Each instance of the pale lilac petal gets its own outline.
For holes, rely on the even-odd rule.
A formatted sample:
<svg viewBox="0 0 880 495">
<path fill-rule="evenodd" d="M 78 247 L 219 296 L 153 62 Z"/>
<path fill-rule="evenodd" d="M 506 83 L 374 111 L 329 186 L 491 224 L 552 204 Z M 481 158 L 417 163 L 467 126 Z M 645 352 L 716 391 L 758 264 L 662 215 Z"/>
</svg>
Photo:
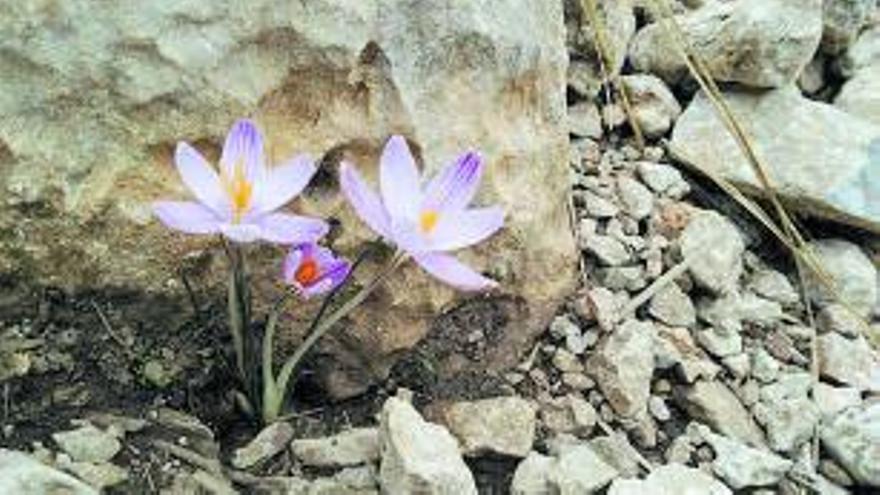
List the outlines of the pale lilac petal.
<svg viewBox="0 0 880 495">
<path fill-rule="evenodd" d="M 377 194 L 367 186 L 357 171 L 351 164 L 343 162 L 340 167 L 340 186 L 347 199 L 359 217 L 374 231 L 387 239 L 391 239 L 391 232 L 389 215 Z"/>
<path fill-rule="evenodd" d="M 275 167 L 268 169 L 267 174 L 268 178 L 259 197 L 255 199 L 254 210 L 261 212 L 271 212 L 285 205 L 302 192 L 317 171 L 317 168 L 312 160 L 306 155 L 300 155 Z"/>
<path fill-rule="evenodd" d="M 255 185 L 262 180 L 265 173 L 265 158 L 262 135 L 254 123 L 247 119 L 241 119 L 234 124 L 228 134 L 221 154 L 220 167 L 229 178 L 234 177 L 235 167 L 240 163 L 244 168 L 244 177 L 251 183 Z"/>
<path fill-rule="evenodd" d="M 220 230 L 224 236 L 233 241 L 239 243 L 250 243 L 260 240 L 262 233 L 261 227 L 255 224 L 249 223 L 240 223 L 236 224 L 230 223 L 225 223 L 220 225 Z"/>
<path fill-rule="evenodd" d="M 484 166 L 481 156 L 475 152 L 468 152 L 459 157 L 457 161 L 444 168 L 427 186 L 422 210 L 429 210 L 441 212 L 453 212 L 462 210 L 472 201 L 478 189 L 483 174 Z"/>
<path fill-rule="evenodd" d="M 405 251 L 413 254 L 418 253 L 432 251 L 434 250 L 429 238 L 419 230 L 419 228 L 414 222 L 407 219 L 395 219 L 392 221 L 391 234 L 391 239 L 393 243 Z"/>
<path fill-rule="evenodd" d="M 380 161 L 380 188 L 383 202 L 388 212 L 392 218 L 415 218 L 421 205 L 421 176 L 406 141 L 402 136 L 397 135 L 390 138 L 384 148 Z"/>
<path fill-rule="evenodd" d="M 178 171 L 184 183 L 191 191 L 199 201 L 216 212 L 221 213 L 229 209 L 227 199 L 216 171 L 195 148 L 184 142 L 179 142 L 175 152 L 175 163 Z"/>
<path fill-rule="evenodd" d="M 456 250 L 476 244 L 488 238 L 500 229 L 504 222 L 504 211 L 499 207 L 487 207 L 489 208 L 470 209 L 441 216 L 436 229 L 431 235 L 431 246 L 434 251 L 447 251 Z"/>
<path fill-rule="evenodd" d="M 303 259 L 303 250 L 299 248 L 290 249 L 284 259 L 282 267 L 282 275 L 284 282 L 288 283 L 295 284 L 295 274 Z"/>
<path fill-rule="evenodd" d="M 452 256 L 440 253 L 423 253 L 414 255 L 415 261 L 430 274 L 448 284 L 465 291 L 479 291 L 491 289 L 497 286 L 496 282 L 481 275 Z"/>
<path fill-rule="evenodd" d="M 308 217 L 282 213 L 272 213 L 261 217 L 257 223 L 261 230 L 260 237 L 269 242 L 281 244 L 293 244 L 315 242 L 328 233 L 329 225 L 323 220 Z"/>
<path fill-rule="evenodd" d="M 162 223 L 172 229 L 193 234 L 207 234 L 219 232 L 221 221 L 213 211 L 200 203 L 187 202 L 162 201 L 153 203 L 153 212 Z"/>
</svg>

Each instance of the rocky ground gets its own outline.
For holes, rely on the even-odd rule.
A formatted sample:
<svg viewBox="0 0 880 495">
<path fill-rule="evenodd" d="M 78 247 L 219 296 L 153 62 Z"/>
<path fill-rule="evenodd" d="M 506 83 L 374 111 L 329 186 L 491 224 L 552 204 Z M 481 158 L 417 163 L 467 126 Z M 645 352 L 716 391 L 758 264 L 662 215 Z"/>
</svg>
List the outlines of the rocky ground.
<svg viewBox="0 0 880 495">
<path fill-rule="evenodd" d="M 193 301 L 142 301 L 121 294 L 10 293 L 0 300 L 0 384 L 3 388 L 0 493 L 47 493 L 50 487 L 64 487 L 72 494 L 107 493 L 468 494 L 817 494 L 876 493 L 880 488 L 880 278 L 877 272 L 880 177 L 880 15 L 875 1 L 793 0 L 684 1 L 676 4 L 684 32 L 705 58 L 734 110 L 747 123 L 812 247 L 838 289 L 833 295 L 811 276 L 802 276 L 788 251 L 749 214 L 695 169 L 710 169 L 746 187 L 755 185 L 744 160 L 647 9 L 650 1 L 599 1 L 608 29 L 609 62 L 599 68 L 590 25 L 573 3 L 566 6 L 571 62 L 568 79 L 572 224 L 581 254 L 581 282 L 543 334 L 509 370 L 462 374 L 439 382 L 429 370 L 436 356 L 461 355 L 477 363 L 497 340 L 496 314 L 476 300 L 469 313 L 436 323 L 429 335 L 397 364 L 386 381 L 353 400 L 332 403 L 308 374 L 298 385 L 297 414 L 259 432 L 240 417 L 229 394 L 229 371 L 220 297 L 197 293 Z M 647 143 L 642 149 L 626 121 L 625 108 L 602 84 L 602 73 L 620 75 Z"/>
</svg>

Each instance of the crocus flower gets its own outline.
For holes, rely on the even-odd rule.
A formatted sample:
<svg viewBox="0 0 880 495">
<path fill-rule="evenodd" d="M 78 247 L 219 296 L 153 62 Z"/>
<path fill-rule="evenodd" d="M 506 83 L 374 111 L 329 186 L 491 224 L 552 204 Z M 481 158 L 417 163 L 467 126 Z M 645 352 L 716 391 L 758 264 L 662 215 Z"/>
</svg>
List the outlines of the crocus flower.
<svg viewBox="0 0 880 495">
<path fill-rule="evenodd" d="M 267 168 L 261 133 L 251 121 L 244 119 L 235 123 L 226 138 L 220 160 L 218 173 L 195 148 L 182 141 L 176 146 L 175 163 L 182 179 L 198 201 L 161 201 L 153 204 L 153 212 L 167 227 L 188 233 L 199 234 L 221 233 L 229 239 L 239 242 L 252 242 L 260 239 L 278 244 L 292 244 L 316 241 L 328 232 L 329 226 L 322 220 L 275 211 L 290 201 L 304 189 L 316 171 L 316 166 L 304 155 L 297 156 L 275 167 Z"/>
<path fill-rule="evenodd" d="M 297 292 L 305 298 L 325 293 L 340 285 L 346 279 L 350 272 L 351 266 L 348 261 L 337 257 L 328 249 L 312 243 L 295 246 L 290 250 L 283 263 L 283 277 L 284 281 L 295 288 Z"/>
<path fill-rule="evenodd" d="M 380 160 L 380 187 L 381 197 L 368 187 L 353 166 L 347 163 L 341 165 L 340 182 L 343 191 L 359 216 L 373 230 L 411 255 L 416 262 L 430 274 L 446 283 L 464 290 L 482 290 L 494 287 L 496 283 L 478 273 L 446 252 L 474 245 L 489 237 L 502 227 L 504 215 L 500 207 L 472 208 L 467 207 L 475 196 L 482 175 L 483 163 L 478 153 L 470 152 L 464 154 L 425 185 L 404 137 L 394 135 L 386 144 Z"/>
</svg>

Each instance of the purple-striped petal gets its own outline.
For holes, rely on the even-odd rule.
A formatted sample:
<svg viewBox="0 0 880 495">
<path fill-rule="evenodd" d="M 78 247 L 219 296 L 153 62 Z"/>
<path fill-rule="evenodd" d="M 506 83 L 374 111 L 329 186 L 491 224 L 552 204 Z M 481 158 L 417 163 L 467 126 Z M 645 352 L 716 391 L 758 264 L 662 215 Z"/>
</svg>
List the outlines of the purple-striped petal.
<svg viewBox="0 0 880 495">
<path fill-rule="evenodd" d="M 439 253 L 423 253 L 414 255 L 415 261 L 430 274 L 448 284 L 465 291 L 479 291 L 491 289 L 497 286 L 497 282 L 483 276 L 450 255 Z"/>
<path fill-rule="evenodd" d="M 265 158 L 262 135 L 254 123 L 248 119 L 241 119 L 234 124 L 228 134 L 223 147 L 220 162 L 221 171 L 229 178 L 235 177 L 236 167 L 240 164 L 243 168 L 244 177 L 249 183 L 256 184 L 261 182 L 265 173 Z"/>
<path fill-rule="evenodd" d="M 457 161 L 444 168 L 438 175 L 433 178 L 426 188 L 425 197 L 422 209 L 440 212 L 453 212 L 462 210 L 472 201 L 478 189 L 482 176 L 484 165 L 481 156 L 475 152 L 468 152 L 459 157 Z"/>
<path fill-rule="evenodd" d="M 313 242 L 318 240 L 329 232 L 329 225 L 323 220 L 308 217 L 282 213 L 273 213 L 262 216 L 256 223 L 261 230 L 260 237 L 269 242 L 281 244 L 295 244 Z"/>
<path fill-rule="evenodd" d="M 487 208 L 470 209 L 441 216 L 436 229 L 430 237 L 432 250 L 441 251 L 447 251 L 456 250 L 476 244 L 488 238 L 500 229 L 504 222 L 504 211 L 499 207 L 489 207 Z"/>
<path fill-rule="evenodd" d="M 193 234 L 206 234 L 219 232 L 221 221 L 213 211 L 200 203 L 189 202 L 161 201 L 153 203 L 153 212 L 162 223 L 172 229 Z"/>
<path fill-rule="evenodd" d="M 312 160 L 306 155 L 300 155 L 275 167 L 268 169 L 267 174 L 267 179 L 261 192 L 261 196 L 255 199 L 254 209 L 260 212 L 271 212 L 285 205 L 302 192 L 317 171 L 317 168 Z"/>
<path fill-rule="evenodd" d="M 178 171 L 184 183 L 201 203 L 219 214 L 223 214 L 229 207 L 227 198 L 221 186 L 220 178 L 215 170 L 196 149 L 184 142 L 180 142 L 177 146 L 174 159 Z"/>
<path fill-rule="evenodd" d="M 377 194 L 368 187 L 354 167 L 350 163 L 344 162 L 340 166 L 340 186 L 347 199 L 359 217 L 374 231 L 387 239 L 391 239 L 391 232 L 389 215 Z"/>
<path fill-rule="evenodd" d="M 415 218 L 421 203 L 421 179 L 419 171 L 405 139 L 401 136 L 395 135 L 390 138 L 386 144 L 380 159 L 380 189 L 383 203 L 392 218 Z"/>
<path fill-rule="evenodd" d="M 220 230 L 224 236 L 233 241 L 239 243 L 249 243 L 257 241 L 262 237 L 262 230 L 260 226 L 252 223 L 225 223 L 220 225 Z"/>
</svg>

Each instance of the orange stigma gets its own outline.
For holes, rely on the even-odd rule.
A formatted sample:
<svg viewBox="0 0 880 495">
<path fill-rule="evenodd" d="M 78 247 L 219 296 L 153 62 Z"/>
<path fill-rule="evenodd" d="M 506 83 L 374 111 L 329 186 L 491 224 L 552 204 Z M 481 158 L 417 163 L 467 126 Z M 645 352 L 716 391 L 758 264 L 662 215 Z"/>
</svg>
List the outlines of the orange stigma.
<svg viewBox="0 0 880 495">
<path fill-rule="evenodd" d="M 294 275 L 294 278 L 297 283 L 303 287 L 306 287 L 314 283 L 319 278 L 319 272 L 317 262 L 313 259 L 309 258 L 302 261 L 300 265 L 297 269 Z"/>
<path fill-rule="evenodd" d="M 432 233 L 436 227 L 439 219 L 439 213 L 433 210 L 427 210 L 421 213 L 419 222 L 421 231 L 427 234 Z"/>
</svg>

